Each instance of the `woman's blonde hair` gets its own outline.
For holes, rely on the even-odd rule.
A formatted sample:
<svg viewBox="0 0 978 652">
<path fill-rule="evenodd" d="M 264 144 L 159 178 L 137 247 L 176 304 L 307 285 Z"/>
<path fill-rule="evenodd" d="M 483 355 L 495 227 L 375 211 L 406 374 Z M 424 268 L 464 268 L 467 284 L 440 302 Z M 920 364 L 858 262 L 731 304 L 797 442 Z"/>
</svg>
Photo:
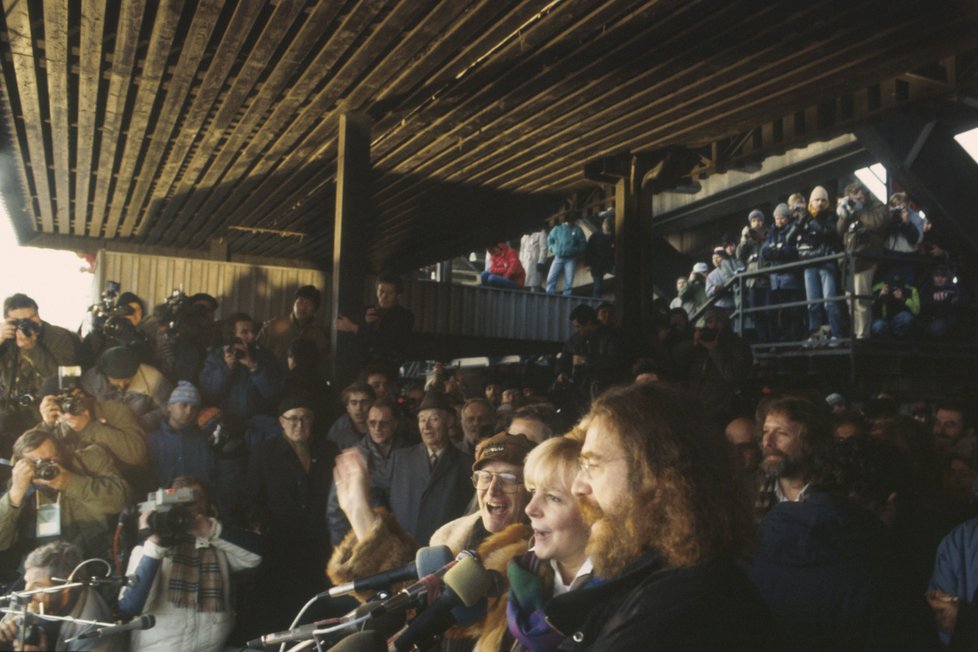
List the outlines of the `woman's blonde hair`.
<svg viewBox="0 0 978 652">
<path fill-rule="evenodd" d="M 523 471 L 525 484 L 529 487 L 533 486 L 538 487 L 542 486 L 561 489 L 569 493 L 578 469 L 578 457 L 582 446 L 581 441 L 564 436 L 549 439 L 538 445 L 527 455 Z"/>
</svg>

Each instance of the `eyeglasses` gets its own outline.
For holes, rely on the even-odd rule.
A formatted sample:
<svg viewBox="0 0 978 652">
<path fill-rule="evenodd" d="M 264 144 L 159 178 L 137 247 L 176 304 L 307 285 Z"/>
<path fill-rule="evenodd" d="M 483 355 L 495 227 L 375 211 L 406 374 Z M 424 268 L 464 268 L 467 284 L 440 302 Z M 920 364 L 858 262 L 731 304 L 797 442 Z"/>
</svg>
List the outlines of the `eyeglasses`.
<svg viewBox="0 0 978 652">
<path fill-rule="evenodd" d="M 584 457 L 579 457 L 578 462 L 579 470 L 583 473 L 584 477 L 590 479 L 592 471 L 597 469 L 606 464 L 611 463 L 624 458 L 616 458 L 598 463 L 591 459 Z"/>
<path fill-rule="evenodd" d="M 291 416 L 287 417 L 280 417 L 284 420 L 293 426 L 300 424 L 306 425 L 307 424 L 311 424 L 313 420 L 313 416 Z"/>
<path fill-rule="evenodd" d="M 494 478 L 498 488 L 505 493 L 514 493 L 518 491 L 522 485 L 522 479 L 515 474 L 506 472 L 496 473 L 480 470 L 473 473 L 472 477 L 473 485 L 478 489 L 483 490 L 488 489 Z"/>
</svg>

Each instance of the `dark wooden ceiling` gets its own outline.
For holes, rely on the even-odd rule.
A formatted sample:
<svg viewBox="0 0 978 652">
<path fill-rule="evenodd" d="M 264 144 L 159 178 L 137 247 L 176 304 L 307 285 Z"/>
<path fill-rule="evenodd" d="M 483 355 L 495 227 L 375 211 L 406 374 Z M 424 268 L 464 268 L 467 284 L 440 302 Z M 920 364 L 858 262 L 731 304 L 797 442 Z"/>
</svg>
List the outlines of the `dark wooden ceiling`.
<svg viewBox="0 0 978 652">
<path fill-rule="evenodd" d="M 207 252 L 215 239 L 223 239 L 233 254 L 293 258 L 328 266 L 331 256 L 338 115 L 345 111 L 364 113 L 372 120 L 373 211 L 361 219 L 371 267 L 409 268 L 483 246 L 492 238 L 510 237 L 553 210 L 562 197 L 593 184 L 583 176 L 586 161 L 675 145 L 699 146 L 842 97 L 875 97 L 878 107 L 887 108 L 900 79 L 950 96 L 973 78 L 973 52 L 978 46 L 978 2 L 863 1 L 754 2 L 733 0 L 348 0 L 198 0 L 2 0 L 3 158 L 14 177 L 0 183 L 22 242 L 81 249 L 110 242 Z M 301 233 L 304 237 L 283 237 L 260 229 Z M 938 66 L 937 77 L 917 72 Z"/>
</svg>

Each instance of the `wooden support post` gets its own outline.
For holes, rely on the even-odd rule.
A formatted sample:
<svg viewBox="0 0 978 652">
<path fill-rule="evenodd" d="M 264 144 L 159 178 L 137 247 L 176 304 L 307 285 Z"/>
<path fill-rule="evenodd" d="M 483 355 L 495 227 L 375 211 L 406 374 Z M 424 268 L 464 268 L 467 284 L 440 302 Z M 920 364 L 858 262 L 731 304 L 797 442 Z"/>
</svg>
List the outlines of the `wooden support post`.
<svg viewBox="0 0 978 652">
<path fill-rule="evenodd" d="M 651 318 L 651 305 L 653 297 L 651 247 L 651 229 L 652 209 L 651 192 L 642 186 L 642 182 L 646 169 L 637 158 L 633 157 L 627 173 L 615 183 L 615 264 L 616 268 L 615 279 L 616 314 L 619 325 L 623 330 L 628 342 L 643 342 L 643 348 L 647 349 L 646 341 L 653 336 Z"/>
<path fill-rule="evenodd" d="M 331 339 L 331 375 L 334 386 L 341 388 L 350 383 L 357 373 L 357 355 L 353 335 L 336 331 L 335 324 L 338 315 L 344 314 L 355 320 L 359 320 L 363 308 L 365 275 L 365 247 L 360 228 L 369 209 L 370 177 L 371 172 L 370 153 L 370 121 L 365 115 L 342 113 L 339 118 L 332 285 L 330 317 Z"/>
</svg>

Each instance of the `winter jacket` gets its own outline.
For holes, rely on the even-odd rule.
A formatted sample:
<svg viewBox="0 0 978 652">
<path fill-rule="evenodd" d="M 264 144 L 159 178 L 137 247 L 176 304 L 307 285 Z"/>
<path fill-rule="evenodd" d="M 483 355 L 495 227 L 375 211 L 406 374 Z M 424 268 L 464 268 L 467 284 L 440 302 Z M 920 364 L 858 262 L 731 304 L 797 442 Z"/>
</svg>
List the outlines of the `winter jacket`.
<svg viewBox="0 0 978 652">
<path fill-rule="evenodd" d="M 773 225 L 769 230 L 767 237 L 761 249 L 761 259 L 765 265 L 780 265 L 798 260 L 798 253 L 795 245 L 796 225 L 794 221 L 789 221 L 780 229 Z M 803 287 L 800 274 L 798 268 L 770 273 L 769 277 L 772 290 L 799 289 Z"/>
<path fill-rule="evenodd" d="M 189 652 L 219 652 L 225 649 L 225 642 L 234 624 L 235 619 L 230 596 L 231 572 L 257 567 L 261 561 L 258 536 L 225 526 L 212 517 L 210 537 L 196 539 L 196 548 L 214 547 L 223 584 L 225 610 L 221 612 L 200 612 L 192 608 L 175 606 L 167 597 L 173 563 L 172 551 L 149 540 L 133 549 L 126 573 L 140 578 L 133 588 L 122 588 L 118 607 L 121 612 L 130 617 L 145 613 L 154 615 L 156 625 L 149 630 L 132 632 L 131 648 L 143 652 L 181 650 Z"/>
<path fill-rule="evenodd" d="M 873 650 L 919 652 L 938 649 L 938 643 L 932 617 L 920 589 L 908 580 L 908 568 L 895 554 L 884 526 L 874 514 L 856 505 L 813 492 L 805 502 L 780 502 L 764 518 L 749 575 L 775 617 L 783 649 L 834 652 Z"/>
<path fill-rule="evenodd" d="M 9 492 L 0 497 L 0 551 L 16 547 L 22 558 L 35 548 L 53 540 L 67 541 L 78 546 L 86 558 L 95 556 L 110 559 L 112 533 L 117 517 L 131 497 L 130 487 L 119 474 L 109 454 L 102 447 L 89 445 L 75 450 L 64 466 L 74 472 L 67 486 L 60 494 L 60 536 L 52 538 L 36 536 L 37 505 L 51 504 L 59 500 L 59 493 L 47 488 L 29 487 L 19 506 L 15 507 L 10 501 Z"/>
<path fill-rule="evenodd" d="M 214 453 L 208 437 L 194 422 L 176 432 L 165 420 L 159 429 L 148 435 L 147 445 L 151 465 L 155 473 L 158 487 L 168 487 L 176 477 L 191 476 L 201 479 L 212 490 L 215 476 L 215 462 Z"/>
<path fill-rule="evenodd" d="M 558 649 L 567 651 L 618 652 L 626 650 L 667 650 L 671 652 L 715 650 L 773 651 L 773 632 L 769 614 L 756 590 L 732 560 L 717 559 L 693 566 L 680 568 L 670 567 L 656 551 L 648 551 L 630 564 L 622 573 L 603 584 L 567 593 L 552 599 L 544 608 L 549 622 L 567 636 Z"/>
<path fill-rule="evenodd" d="M 219 406 L 225 414 L 241 421 L 245 421 L 256 414 L 273 414 L 284 385 L 284 375 L 280 363 L 270 351 L 257 345 L 254 350 L 254 357 L 257 364 L 256 369 L 252 371 L 240 364 L 236 364 L 233 368 L 229 368 L 224 358 L 224 346 L 219 346 L 212 349 L 205 360 L 200 376 L 199 386 L 206 405 Z"/>
<path fill-rule="evenodd" d="M 487 271 L 494 275 L 503 277 L 515 283 L 521 287 L 525 285 L 526 273 L 516 250 L 504 243 L 499 246 L 488 251 L 488 266 Z"/>
<path fill-rule="evenodd" d="M 87 393 L 95 397 L 98 402 L 118 401 L 128 406 L 138 420 L 144 432 L 149 432 L 158 428 L 165 416 L 167 403 L 174 386 L 155 368 L 146 364 L 140 364 L 128 387 L 125 392 L 121 392 L 109 382 L 108 377 L 97 367 L 90 368 L 82 375 L 81 384 Z"/>
<path fill-rule="evenodd" d="M 841 251 L 841 241 L 836 230 L 838 216 L 832 211 L 823 211 L 817 217 L 806 213 L 798 224 L 795 237 L 795 246 L 799 259 L 804 260 L 830 255 Z"/>
<path fill-rule="evenodd" d="M 12 398 L 25 393 L 37 394 L 44 380 L 57 374 L 59 366 L 78 364 L 80 341 L 76 335 L 65 329 L 42 321 L 40 334 L 36 346 L 30 350 L 20 350 L 12 339 L 0 344 L 0 398 Z"/>
<path fill-rule="evenodd" d="M 572 258 L 582 254 L 586 250 L 587 242 L 584 232 L 577 224 L 566 222 L 553 227 L 547 237 L 547 246 L 555 256 L 565 258 Z"/>
</svg>

